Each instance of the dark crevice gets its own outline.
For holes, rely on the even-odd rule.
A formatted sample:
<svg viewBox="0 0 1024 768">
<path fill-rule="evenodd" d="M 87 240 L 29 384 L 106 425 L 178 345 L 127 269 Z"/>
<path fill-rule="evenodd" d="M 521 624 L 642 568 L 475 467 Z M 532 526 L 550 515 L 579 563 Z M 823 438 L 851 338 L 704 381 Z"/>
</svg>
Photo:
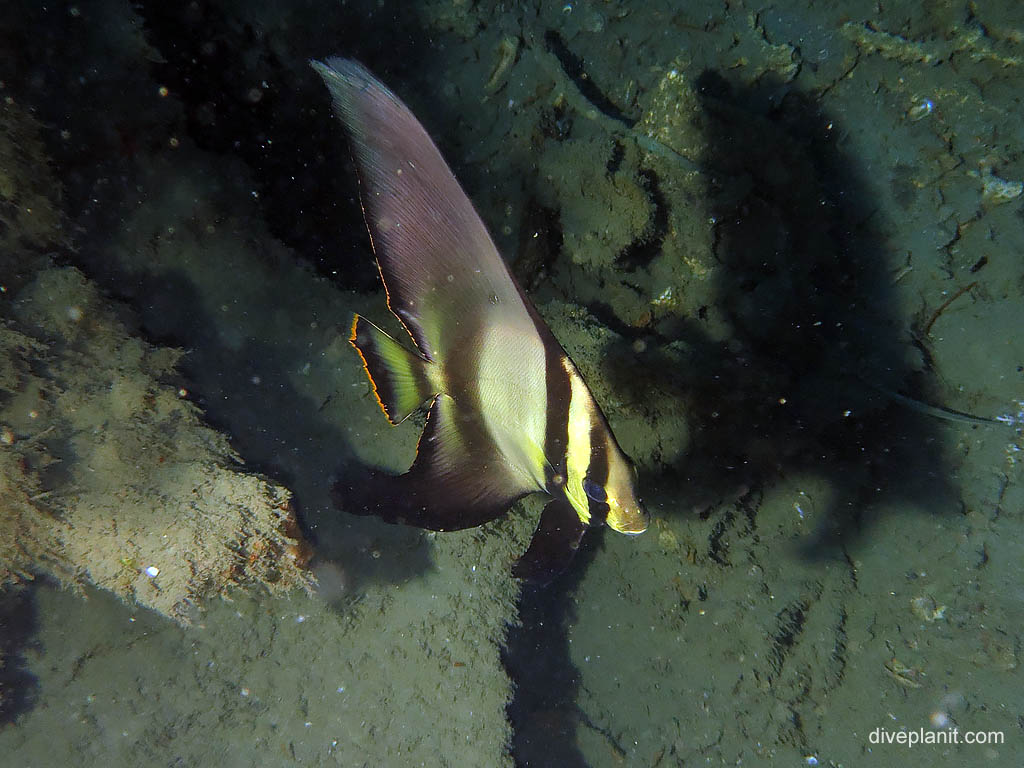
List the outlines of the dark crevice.
<svg viewBox="0 0 1024 768">
<path fill-rule="evenodd" d="M 835 639 L 831 655 L 831 664 L 826 670 L 826 681 L 830 688 L 835 688 L 842 682 L 846 668 L 847 638 L 846 628 L 848 619 L 848 615 L 845 608 L 841 608 L 838 620 L 834 629 Z"/>
<path fill-rule="evenodd" d="M 623 113 L 601 90 L 586 72 L 583 59 L 572 52 L 558 33 L 550 30 L 544 36 L 546 47 L 558 60 L 567 77 L 575 84 L 585 98 L 597 109 L 608 117 L 621 123 L 631 129 L 637 121 Z"/>
<path fill-rule="evenodd" d="M 709 538 L 708 557 L 720 565 L 725 566 L 731 565 L 728 559 L 729 542 L 725 540 L 725 535 L 732 523 L 734 518 L 734 514 L 732 510 L 728 510 L 714 525 L 710 533 Z"/>
<path fill-rule="evenodd" d="M 801 633 L 804 625 L 809 604 L 803 600 L 799 600 L 783 608 L 776 616 L 777 628 L 772 637 L 772 650 L 768 658 L 774 674 L 778 675 L 781 671 L 787 655 Z"/>
<path fill-rule="evenodd" d="M 608 176 L 613 176 L 619 169 L 625 156 L 625 147 L 621 141 L 616 141 L 613 149 L 612 154 L 607 163 L 606 168 Z"/>
<path fill-rule="evenodd" d="M 563 101 L 541 110 L 538 124 L 539 130 L 544 137 L 558 141 L 563 141 L 570 137 L 573 123 L 569 110 Z"/>
<path fill-rule="evenodd" d="M 520 224 L 519 239 L 516 258 L 512 265 L 512 270 L 515 277 L 528 293 L 533 291 L 542 280 L 548 275 L 562 248 L 563 234 L 559 211 L 542 205 L 535 198 L 531 198 L 524 207 L 523 214 Z"/>
<path fill-rule="evenodd" d="M 632 272 L 640 268 L 645 268 L 660 252 L 669 231 L 669 210 L 665 197 L 660 188 L 658 176 L 653 169 L 642 169 L 638 174 L 639 180 L 652 202 L 654 211 L 649 230 L 646 234 L 622 250 L 616 258 L 616 264 L 627 271 Z"/>
<path fill-rule="evenodd" d="M 611 306 L 603 302 L 589 302 L 586 306 L 587 311 L 603 325 L 610 329 L 623 338 L 631 341 L 639 338 L 652 336 L 651 328 L 639 328 L 628 324 L 619 317 Z"/>
</svg>

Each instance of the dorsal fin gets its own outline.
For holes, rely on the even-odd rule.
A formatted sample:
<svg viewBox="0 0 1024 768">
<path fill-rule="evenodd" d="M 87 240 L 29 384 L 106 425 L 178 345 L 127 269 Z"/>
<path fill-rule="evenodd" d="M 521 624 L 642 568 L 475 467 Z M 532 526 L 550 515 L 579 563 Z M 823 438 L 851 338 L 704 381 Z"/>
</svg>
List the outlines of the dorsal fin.
<svg viewBox="0 0 1024 768">
<path fill-rule="evenodd" d="M 359 170 L 364 213 L 387 294 L 389 307 L 407 328 L 422 354 L 430 360 L 439 360 L 473 342 L 486 313 L 499 306 L 507 324 L 529 328 L 534 322 L 487 230 L 429 135 L 406 106 L 360 63 L 334 56 L 325 63 L 311 62 L 329 88 L 337 115 L 347 130 Z"/>
</svg>

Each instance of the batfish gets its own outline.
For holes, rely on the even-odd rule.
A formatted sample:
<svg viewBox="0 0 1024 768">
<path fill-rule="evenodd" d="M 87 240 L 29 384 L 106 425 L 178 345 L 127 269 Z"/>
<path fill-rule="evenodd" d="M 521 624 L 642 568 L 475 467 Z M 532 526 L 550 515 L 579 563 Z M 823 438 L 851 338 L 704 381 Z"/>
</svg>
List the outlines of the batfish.
<svg viewBox="0 0 1024 768">
<path fill-rule="evenodd" d="M 568 566 L 587 528 L 605 523 L 618 532 L 637 535 L 647 529 L 649 518 L 637 495 L 635 469 L 619 447 L 599 407 L 577 369 L 512 276 L 484 224 L 425 129 L 397 96 L 358 62 L 340 58 L 310 62 L 328 86 L 336 115 L 348 133 L 358 173 L 362 206 L 389 307 L 411 338 L 411 348 L 358 314 L 353 318 L 350 341 L 360 356 L 381 409 L 392 424 L 398 424 L 423 407 L 429 408 L 412 467 L 403 475 L 374 474 L 369 480 L 373 505 L 357 512 L 431 530 L 448 531 L 478 526 L 503 515 L 514 501 L 534 492 L 550 495 L 530 545 L 512 569 L 516 577 L 546 583 Z"/>
</svg>

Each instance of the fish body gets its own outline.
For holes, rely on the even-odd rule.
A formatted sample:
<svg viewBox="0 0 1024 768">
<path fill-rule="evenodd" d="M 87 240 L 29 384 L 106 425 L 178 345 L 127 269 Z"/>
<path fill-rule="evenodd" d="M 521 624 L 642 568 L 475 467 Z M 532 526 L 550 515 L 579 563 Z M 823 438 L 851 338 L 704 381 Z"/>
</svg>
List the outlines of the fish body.
<svg viewBox="0 0 1024 768">
<path fill-rule="evenodd" d="M 427 404 L 427 419 L 411 469 L 398 477 L 375 475 L 371 482 L 373 505 L 359 511 L 440 532 L 476 526 L 502 515 L 515 500 L 535 492 L 551 495 L 529 548 L 514 566 L 515 575 L 543 583 L 566 568 L 587 528 L 605 522 L 616 531 L 636 535 L 647 529 L 648 516 L 635 491 L 635 470 L 618 446 L 606 420 L 577 369 L 509 272 L 486 228 L 424 128 L 398 98 L 357 61 L 335 58 L 310 62 L 329 88 L 336 114 L 348 133 L 359 173 L 364 214 L 390 308 L 412 339 L 412 349 L 357 314 L 349 338 L 360 356 L 383 412 L 396 425 Z"/>
</svg>

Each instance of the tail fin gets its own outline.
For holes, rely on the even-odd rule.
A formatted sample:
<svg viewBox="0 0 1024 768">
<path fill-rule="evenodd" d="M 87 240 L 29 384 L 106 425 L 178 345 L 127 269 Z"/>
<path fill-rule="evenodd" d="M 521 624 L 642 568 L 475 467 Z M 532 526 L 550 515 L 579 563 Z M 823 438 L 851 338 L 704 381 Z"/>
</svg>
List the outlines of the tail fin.
<svg viewBox="0 0 1024 768">
<path fill-rule="evenodd" d="M 360 356 L 378 402 L 391 424 L 399 424 L 437 393 L 431 391 L 428 376 L 428 367 L 431 363 L 408 349 L 385 332 L 359 315 L 355 315 L 349 340 Z"/>
</svg>

